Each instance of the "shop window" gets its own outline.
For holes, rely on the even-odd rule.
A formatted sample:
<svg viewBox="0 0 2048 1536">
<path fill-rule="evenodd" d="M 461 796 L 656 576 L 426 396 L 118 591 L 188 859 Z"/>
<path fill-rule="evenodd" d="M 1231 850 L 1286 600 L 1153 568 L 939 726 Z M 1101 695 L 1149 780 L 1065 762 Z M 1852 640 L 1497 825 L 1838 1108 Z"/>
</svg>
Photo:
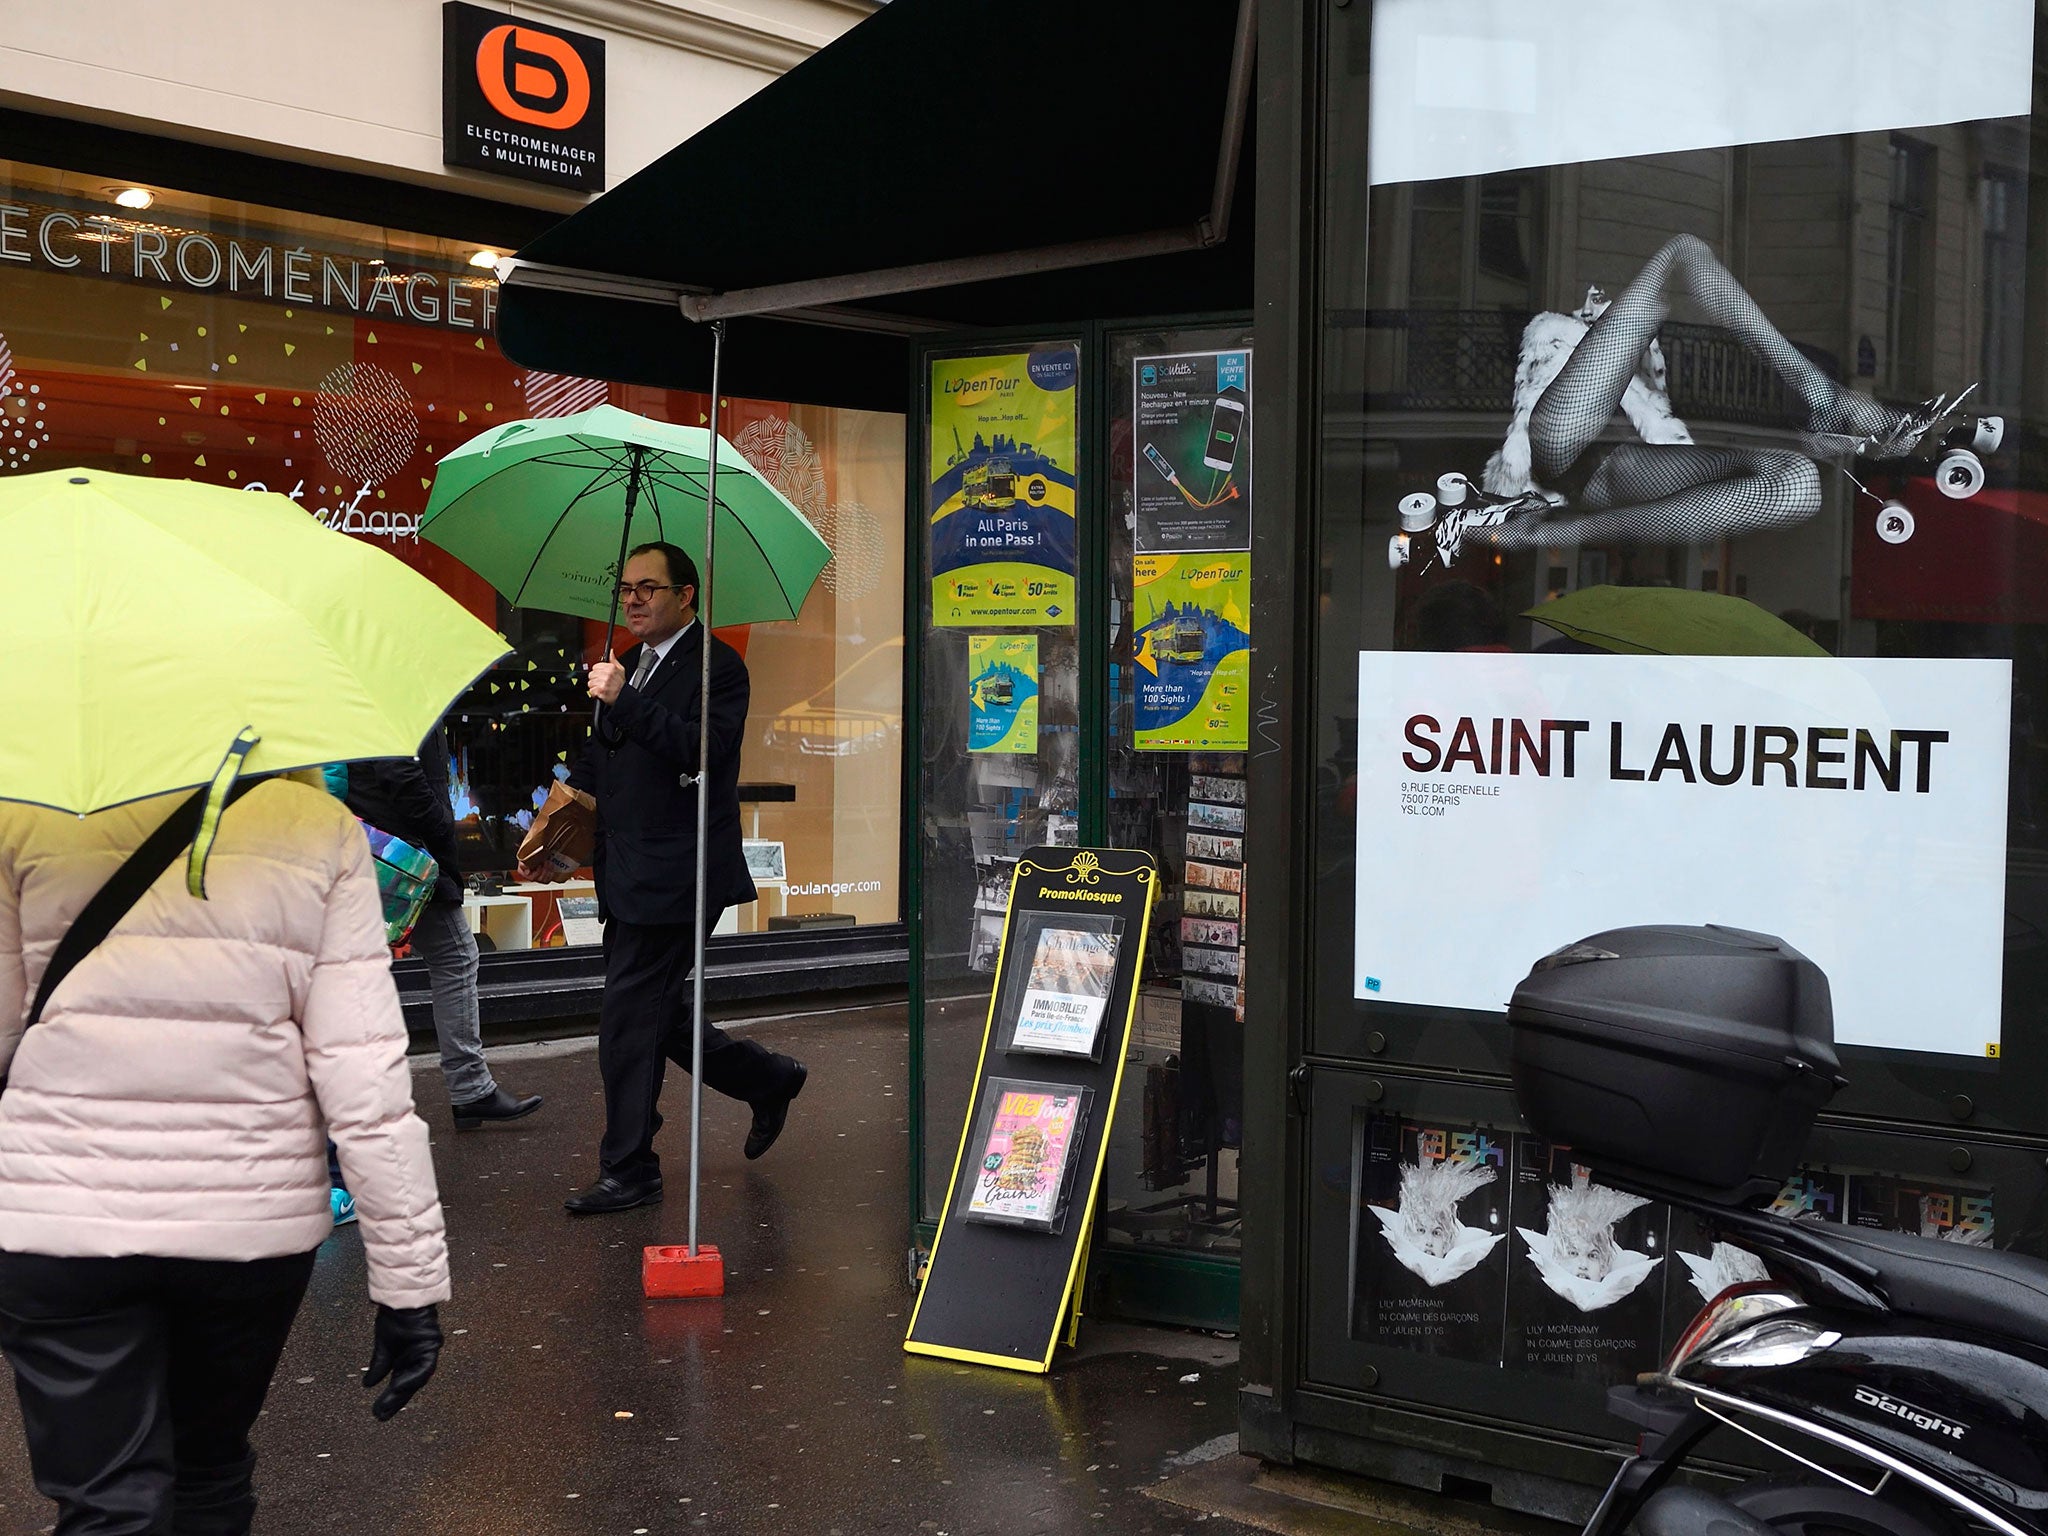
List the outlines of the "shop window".
<svg viewBox="0 0 2048 1536">
<path fill-rule="evenodd" d="M 1827 971 L 1846 1087 L 1779 1200 L 1784 1213 L 2039 1252 L 2041 1184 L 1960 1155 L 1931 1177 L 1959 1122 L 2033 1146 L 2043 1139 L 2048 780 L 2040 739 L 2048 673 L 2048 542 L 2035 410 L 2024 396 L 2028 286 L 2045 258 L 2025 205 L 2035 19 L 2028 8 L 1977 18 L 1972 57 L 2007 61 L 1950 98 L 1892 32 L 1837 36 L 1796 8 L 1735 28 L 1710 7 L 1643 6 L 1625 49 L 1681 68 L 1617 69 L 1575 31 L 1499 20 L 1489 36 L 1445 37 L 1437 8 L 1380 2 L 1360 21 L 1373 47 L 1328 55 L 1315 524 L 1314 686 L 1307 1018 L 1308 1375 L 1338 1386 L 1479 1411 L 1508 1374 L 1550 1425 L 1602 1426 L 1600 1388 L 1653 1366 L 1713 1275 L 1671 1214 L 1608 1192 L 1514 1118 L 1504 1003 L 1539 957 L 1613 926 L 1714 921 L 1781 935 Z M 1527 292 L 1526 308 L 1461 351 L 1421 347 L 1427 327 Z M 1757 770 L 1754 749 L 1797 724 L 1866 752 Z M 1539 1241 L 1555 1230 L 1608 1245 L 1594 1265 L 1561 1275 Z M 1923 719 L 1942 739 L 1925 779 L 1889 750 Z M 1751 629 L 1684 632 L 1661 621 L 1710 609 Z M 1899 1143 L 1848 1142 L 1853 1126 L 1892 1124 Z M 1934 396 L 1963 404 L 1937 423 L 1910 413 Z M 1537 232 L 1513 245 L 1511 207 Z"/>
<path fill-rule="evenodd" d="M 918 554 L 920 713 L 921 956 L 924 1105 L 921 1216 L 936 1221 L 943 1207 L 961 1111 L 972 1084 L 998 963 L 1004 917 L 1018 860 L 1035 846 L 1077 846 L 1080 840 L 1081 688 L 1077 597 L 1080 485 L 1092 470 L 1081 433 L 1087 407 L 1077 340 L 1052 336 L 1029 344 L 995 345 L 961 354 L 926 354 L 919 458 L 922 546 Z"/>
<path fill-rule="evenodd" d="M 470 262 L 475 245 L 160 189 L 146 214 L 117 207 L 105 180 L 0 161 L 0 474 L 82 465 L 284 493 L 321 521 L 413 565 L 506 636 L 514 651 L 459 699 L 446 720 L 455 773 L 450 788 L 470 877 L 500 884 L 533 810 L 589 729 L 581 669 L 603 653 L 603 626 L 505 604 L 482 579 L 419 535 L 436 461 L 479 431 L 522 416 L 559 416 L 606 401 L 658 419 L 701 424 L 709 402 L 703 396 L 540 374 L 509 361 L 495 345 L 496 281 Z M 726 919 L 741 931 L 790 923 L 873 923 L 899 920 L 903 431 L 901 416 L 734 398 L 722 417 L 723 434 L 813 521 L 835 553 L 796 621 L 727 632 L 751 669 L 752 707 L 742 760 L 743 816 L 762 899 Z M 498 946 L 589 940 L 588 928 L 563 921 L 549 892 L 533 908 L 484 925 Z"/>
<path fill-rule="evenodd" d="M 1103 1239 L 1120 1249 L 1236 1255 L 1240 1249 L 1239 1160 L 1243 1142 L 1246 897 L 1258 874 L 1245 836 L 1249 706 L 1233 712 L 1220 661 L 1196 708 L 1161 730 L 1162 708 L 1184 666 L 1200 667 L 1233 623 L 1249 628 L 1250 498 L 1257 490 L 1254 443 L 1240 444 L 1227 471 L 1206 467 L 1179 497 L 1157 479 L 1150 453 L 1162 451 L 1169 463 L 1201 464 L 1219 384 L 1242 373 L 1258 388 L 1250 328 L 1223 326 L 1113 333 L 1107 347 L 1110 422 L 1108 802 L 1111 846 L 1150 851 L 1162 875 L 1147 943 L 1119 1121 L 1107 1168 L 1109 1207 Z M 1191 410 L 1164 396 L 1173 367 L 1184 371 Z"/>
</svg>

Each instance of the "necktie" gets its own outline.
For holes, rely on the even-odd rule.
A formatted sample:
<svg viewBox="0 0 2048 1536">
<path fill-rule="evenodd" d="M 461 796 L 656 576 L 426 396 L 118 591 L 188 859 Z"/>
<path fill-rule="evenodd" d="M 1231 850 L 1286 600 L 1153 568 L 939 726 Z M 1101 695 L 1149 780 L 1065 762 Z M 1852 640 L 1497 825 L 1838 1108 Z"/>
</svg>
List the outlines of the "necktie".
<svg viewBox="0 0 2048 1536">
<path fill-rule="evenodd" d="M 655 650 L 650 646 L 643 648 L 643 653 L 629 684 L 637 690 L 642 688 L 658 664 L 659 658 Z"/>
</svg>

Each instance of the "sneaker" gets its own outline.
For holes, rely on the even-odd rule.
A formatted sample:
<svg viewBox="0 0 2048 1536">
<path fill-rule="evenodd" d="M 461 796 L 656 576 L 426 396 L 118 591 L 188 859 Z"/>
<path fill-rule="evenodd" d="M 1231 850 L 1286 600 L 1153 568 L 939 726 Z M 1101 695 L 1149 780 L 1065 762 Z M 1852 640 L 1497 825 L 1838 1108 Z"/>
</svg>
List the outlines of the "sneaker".
<svg viewBox="0 0 2048 1536">
<path fill-rule="evenodd" d="M 355 1223 L 357 1219 L 356 1204 L 351 1193 L 344 1188 L 334 1187 L 330 1191 L 330 1203 L 333 1225 L 337 1227 Z"/>
</svg>

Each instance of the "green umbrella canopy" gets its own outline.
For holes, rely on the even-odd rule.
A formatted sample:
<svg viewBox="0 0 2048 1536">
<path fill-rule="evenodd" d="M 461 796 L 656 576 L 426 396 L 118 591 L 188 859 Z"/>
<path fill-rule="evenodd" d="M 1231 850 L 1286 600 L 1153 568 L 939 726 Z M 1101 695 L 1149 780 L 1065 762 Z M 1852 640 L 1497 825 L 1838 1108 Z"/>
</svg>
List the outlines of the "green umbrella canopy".
<svg viewBox="0 0 2048 1536">
<path fill-rule="evenodd" d="M 1743 598 L 1679 588 L 1651 588 L 1602 585 L 1585 588 L 1525 611 L 1525 615 L 1575 640 L 1622 654 L 1765 656 L 1824 656 L 1829 653 L 1805 635 L 1757 605 Z"/>
<path fill-rule="evenodd" d="M 354 758 L 411 756 L 455 698 L 507 649 L 504 640 L 421 575 L 388 553 L 330 530 L 282 495 L 92 470 L 59 470 L 0 479 L 0 653 L 12 662 L 0 681 L 0 797 L 83 813 L 210 782 L 244 726 L 261 738 L 242 767 L 252 774 Z"/>
<path fill-rule="evenodd" d="M 705 561 L 705 503 L 712 435 L 704 429 L 660 422 L 605 404 L 570 416 L 512 422 L 475 438 L 441 460 L 422 525 L 422 535 L 461 559 L 515 605 L 536 607 L 602 621 L 610 617 L 630 485 L 634 491 L 630 543 L 666 541 L 683 547 L 704 572 L 712 623 L 720 626 L 794 619 L 832 552 L 801 512 L 725 441 L 719 441 L 715 562 Z"/>
</svg>

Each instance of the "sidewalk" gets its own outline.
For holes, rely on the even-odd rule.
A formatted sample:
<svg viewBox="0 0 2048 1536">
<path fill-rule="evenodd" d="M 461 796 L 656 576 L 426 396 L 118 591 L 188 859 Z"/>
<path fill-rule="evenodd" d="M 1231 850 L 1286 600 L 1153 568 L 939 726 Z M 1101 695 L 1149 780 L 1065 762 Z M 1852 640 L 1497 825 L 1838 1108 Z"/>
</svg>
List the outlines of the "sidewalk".
<svg viewBox="0 0 2048 1536">
<path fill-rule="evenodd" d="M 667 1203 L 613 1217 L 570 1219 L 561 1198 L 592 1179 L 601 1114 L 593 1041 L 509 1048 L 492 1056 L 507 1087 L 547 1094 L 546 1108 L 518 1125 L 455 1135 L 432 1061 L 416 1061 L 416 1097 L 431 1127 L 450 1235 L 455 1297 L 442 1311 L 450 1343 L 434 1381 L 397 1420 L 376 1425 L 358 1381 L 372 1324 L 357 1229 L 342 1229 L 327 1243 L 257 1433 L 260 1536 L 554 1536 L 705 1531 L 830 1536 L 1108 1531 L 1242 1536 L 1249 1528 L 1146 1497 L 1142 1491 L 1230 1448 L 1236 1425 L 1234 1344 L 1083 1319 L 1083 1350 L 1042 1378 L 906 1356 L 906 1049 L 902 1007 L 755 1025 L 756 1036 L 806 1059 L 812 1074 L 779 1145 L 757 1164 L 741 1158 L 745 1109 L 707 1093 L 702 1237 L 725 1252 L 729 1293 L 719 1301 L 646 1303 L 639 1292 L 641 1246 L 685 1239 L 689 1079 L 673 1072 L 664 1096 Z M 13 1393 L 0 1393 L 0 1534 L 47 1530 L 53 1516 L 30 1483 Z"/>
</svg>

